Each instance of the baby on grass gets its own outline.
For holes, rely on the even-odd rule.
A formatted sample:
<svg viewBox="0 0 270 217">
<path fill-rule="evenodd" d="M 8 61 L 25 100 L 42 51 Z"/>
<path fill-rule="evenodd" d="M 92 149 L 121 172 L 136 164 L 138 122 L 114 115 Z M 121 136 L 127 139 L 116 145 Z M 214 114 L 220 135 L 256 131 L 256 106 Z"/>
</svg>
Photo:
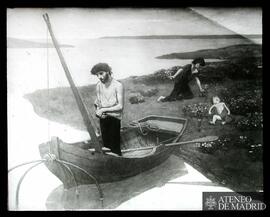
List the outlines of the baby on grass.
<svg viewBox="0 0 270 217">
<path fill-rule="evenodd" d="M 212 98 L 213 104 L 209 109 L 209 115 L 213 114 L 212 113 L 212 110 L 214 110 L 212 120 L 208 123 L 213 124 L 215 124 L 217 120 L 221 120 L 221 123 L 224 125 L 226 122 L 228 115 L 230 115 L 230 111 L 224 102 L 219 102 L 221 101 L 219 97 L 217 96 L 215 96 Z"/>
</svg>

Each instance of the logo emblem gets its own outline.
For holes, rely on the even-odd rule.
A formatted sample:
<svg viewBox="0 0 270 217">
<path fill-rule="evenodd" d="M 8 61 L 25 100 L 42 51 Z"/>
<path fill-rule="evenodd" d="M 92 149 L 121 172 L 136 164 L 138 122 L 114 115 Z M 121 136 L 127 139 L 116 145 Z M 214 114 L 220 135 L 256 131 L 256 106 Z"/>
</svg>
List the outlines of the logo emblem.
<svg viewBox="0 0 270 217">
<path fill-rule="evenodd" d="M 208 207 L 208 210 L 213 210 L 214 208 L 215 206 L 216 208 L 217 203 L 215 198 L 211 195 L 207 198 L 206 199 L 205 205 Z"/>
</svg>

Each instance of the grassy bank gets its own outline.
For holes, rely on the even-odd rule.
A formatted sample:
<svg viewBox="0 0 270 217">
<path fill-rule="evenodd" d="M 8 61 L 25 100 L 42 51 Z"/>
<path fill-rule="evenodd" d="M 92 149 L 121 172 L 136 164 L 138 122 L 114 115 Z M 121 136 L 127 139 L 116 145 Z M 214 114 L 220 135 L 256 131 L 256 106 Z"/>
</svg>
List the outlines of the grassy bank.
<svg viewBox="0 0 270 217">
<path fill-rule="evenodd" d="M 204 147 L 196 148 L 192 148 L 187 146 L 175 152 L 175 154 L 181 156 L 188 162 L 196 166 L 209 178 L 235 190 L 253 191 L 262 189 L 263 181 L 262 180 L 263 169 L 261 157 L 262 152 L 262 89 L 261 68 L 257 66 L 261 64 L 260 48 L 256 45 L 245 45 L 241 46 L 232 46 L 225 48 L 227 54 L 222 56 L 223 62 L 218 62 L 208 63 L 202 70 L 201 77 L 202 85 L 208 88 L 206 96 L 200 96 L 199 90 L 194 82 L 190 84 L 195 97 L 193 99 L 163 103 L 158 103 L 157 98 L 161 95 L 168 95 L 173 87 L 173 82 L 168 79 L 164 72 L 166 70 L 160 70 L 150 75 L 142 76 L 134 76 L 121 80 L 125 88 L 125 109 L 122 126 L 128 125 L 130 121 L 139 119 L 149 115 L 177 116 L 186 118 L 189 120 L 187 128 L 183 136 L 183 141 L 210 135 L 217 135 L 224 139 L 217 144 L 212 144 Z M 25 96 L 32 103 L 37 114 L 50 120 L 66 124 L 76 128 L 86 130 L 70 88 L 56 88 L 49 91 L 49 96 L 47 90 L 40 90 Z M 224 126 L 219 123 L 215 125 L 208 125 L 209 118 L 206 113 L 201 116 L 187 112 L 191 107 L 211 106 L 211 97 L 217 94 L 225 102 L 232 112 L 233 120 Z M 87 107 L 90 113 L 94 114 L 95 85 L 90 85 L 78 88 Z M 221 54 L 220 49 L 214 49 L 208 52 L 208 56 L 201 51 L 189 53 L 188 58 L 193 58 L 199 55 L 206 58 L 211 58 L 219 58 Z M 131 104 L 129 98 L 135 94 L 145 95 L 143 103 Z M 153 89 L 158 90 L 149 96 L 143 94 L 142 90 L 146 91 Z M 165 58 L 182 58 L 186 54 L 178 54 Z M 171 68 L 172 75 L 180 66 L 176 66 Z M 202 118 L 200 128 L 198 124 L 198 118 Z M 98 126 L 98 119 L 93 115 L 96 122 Z M 240 138 L 249 138 L 243 142 Z M 226 138 L 230 139 L 228 143 Z M 254 147 L 257 147 L 256 152 Z"/>
</svg>

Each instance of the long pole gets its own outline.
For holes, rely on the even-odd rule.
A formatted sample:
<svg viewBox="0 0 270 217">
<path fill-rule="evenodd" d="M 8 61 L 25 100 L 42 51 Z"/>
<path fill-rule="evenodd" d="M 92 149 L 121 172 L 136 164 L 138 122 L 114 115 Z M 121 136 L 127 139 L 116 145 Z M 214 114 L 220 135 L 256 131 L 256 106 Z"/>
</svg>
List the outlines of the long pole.
<svg viewBox="0 0 270 217">
<path fill-rule="evenodd" d="M 95 133 L 94 126 L 94 121 L 91 116 L 92 115 L 89 115 L 80 95 L 79 92 L 74 83 L 71 75 L 65 61 L 57 41 L 52 30 L 48 14 L 44 14 L 43 17 L 46 23 L 52 39 L 54 45 L 58 54 L 60 61 L 65 72 L 67 78 L 70 85 L 75 98 L 81 114 L 83 118 L 84 123 L 86 126 L 87 130 L 89 133 L 94 145 L 97 152 L 103 153 L 101 147 L 100 143 Z"/>
<path fill-rule="evenodd" d="M 218 140 L 219 137 L 217 136 L 206 136 L 204 137 L 189 141 L 177 142 L 169 143 L 164 145 L 164 146 L 169 147 L 175 146 L 179 146 L 192 143 L 198 143 L 209 142 L 213 142 L 217 140 Z M 137 148 L 131 149 L 126 149 L 122 150 L 122 153 L 130 152 L 134 151 L 138 151 L 152 149 L 158 146 L 148 146 L 146 147 Z M 106 151 L 104 152 L 108 152 L 110 151 Z"/>
</svg>

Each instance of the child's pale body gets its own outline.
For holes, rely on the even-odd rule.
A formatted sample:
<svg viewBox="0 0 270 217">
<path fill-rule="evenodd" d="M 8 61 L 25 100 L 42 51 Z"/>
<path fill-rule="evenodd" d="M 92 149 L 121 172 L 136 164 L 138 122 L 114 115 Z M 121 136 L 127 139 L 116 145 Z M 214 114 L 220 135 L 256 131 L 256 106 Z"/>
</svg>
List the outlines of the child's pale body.
<svg viewBox="0 0 270 217">
<path fill-rule="evenodd" d="M 226 119 L 227 115 L 230 115 L 230 111 L 224 102 L 220 102 L 220 101 L 219 97 L 215 96 L 217 97 L 213 97 L 213 104 L 210 108 L 209 111 L 210 116 L 212 114 L 212 110 L 215 109 L 214 115 L 213 116 L 212 121 L 209 122 L 214 125 L 217 120 L 221 120 L 222 122 L 222 124 L 224 124 L 226 123 Z"/>
<path fill-rule="evenodd" d="M 225 107 L 226 107 L 225 103 L 221 102 L 222 103 L 218 103 L 214 105 L 216 107 L 218 115 L 219 114 L 220 115 Z"/>
</svg>

